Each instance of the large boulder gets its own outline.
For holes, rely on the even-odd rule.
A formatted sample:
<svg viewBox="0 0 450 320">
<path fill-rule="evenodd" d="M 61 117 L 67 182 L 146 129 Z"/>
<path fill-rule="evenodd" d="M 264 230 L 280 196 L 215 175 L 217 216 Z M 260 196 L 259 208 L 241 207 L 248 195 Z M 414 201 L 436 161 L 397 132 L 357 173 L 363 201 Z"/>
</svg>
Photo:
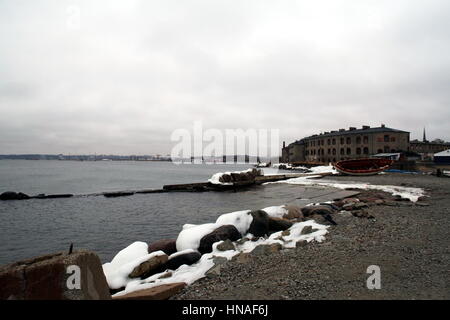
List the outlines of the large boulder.
<svg viewBox="0 0 450 320">
<path fill-rule="evenodd" d="M 248 232 L 249 233 L 256 237 L 262 237 L 268 234 L 269 234 L 269 216 L 265 211 L 261 210 L 256 210 L 249 213 L 252 215 L 253 219 L 250 225 Z"/>
<path fill-rule="evenodd" d="M 27 195 L 23 193 L 19 192 L 19 193 L 8 191 L 1 194 L 0 195 L 0 200 L 22 200 L 29 199 L 31 198 Z"/>
<path fill-rule="evenodd" d="M 111 299 L 108 286 L 99 257 L 95 253 L 84 250 L 79 250 L 69 254 L 60 252 L 62 253 L 51 254 L 17 262 L 0 268 L 0 300 L 88 300 Z"/>
<path fill-rule="evenodd" d="M 269 217 L 269 231 L 273 232 L 284 231 L 290 228 L 293 224 L 293 223 L 288 220 L 281 218 Z"/>
<path fill-rule="evenodd" d="M 288 204 L 288 205 L 285 206 L 285 209 L 289 212 L 282 217 L 290 220 L 294 219 L 298 219 L 300 220 L 304 218 L 301 207 L 300 206 Z"/>
<path fill-rule="evenodd" d="M 148 253 L 150 253 L 158 251 L 162 251 L 168 255 L 170 255 L 176 252 L 177 252 L 176 245 L 176 239 L 164 239 L 152 243 L 148 245 Z"/>
<path fill-rule="evenodd" d="M 183 254 L 177 255 L 172 258 L 170 258 L 164 266 L 165 269 L 175 270 L 179 268 L 180 266 L 185 264 L 187 265 L 191 265 L 195 263 L 200 260 L 201 256 L 202 255 L 198 252 L 191 252 Z"/>
<path fill-rule="evenodd" d="M 150 258 L 146 261 L 143 262 L 134 268 L 132 272 L 129 275 L 130 278 L 145 278 L 154 274 L 168 261 L 168 256 L 165 254 L 160 254 L 162 255 L 157 255 Z"/>
<path fill-rule="evenodd" d="M 232 241 L 235 241 L 241 238 L 241 234 L 234 225 L 223 225 L 206 235 L 201 238 L 200 243 L 198 250 L 201 254 L 212 252 L 212 245 L 219 241 L 223 241 L 228 239 Z"/>
</svg>

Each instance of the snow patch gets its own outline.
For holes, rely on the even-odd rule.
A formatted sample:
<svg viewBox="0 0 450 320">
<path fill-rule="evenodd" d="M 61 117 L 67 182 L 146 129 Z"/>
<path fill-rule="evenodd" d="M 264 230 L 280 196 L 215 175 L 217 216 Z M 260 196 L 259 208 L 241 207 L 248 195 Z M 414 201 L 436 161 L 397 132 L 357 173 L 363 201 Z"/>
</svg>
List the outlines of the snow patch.
<svg viewBox="0 0 450 320">
<path fill-rule="evenodd" d="M 282 181 L 270 182 L 265 184 L 276 183 L 282 183 L 304 185 L 318 186 L 331 187 L 341 189 L 345 189 L 352 188 L 366 190 L 377 190 L 386 192 L 390 193 L 395 196 L 399 196 L 403 198 L 407 199 L 413 202 L 417 201 L 419 197 L 423 196 L 426 192 L 421 188 L 407 187 L 388 185 L 373 185 L 369 183 L 363 183 L 351 182 L 345 183 L 329 180 L 320 180 L 320 181 L 312 179 L 321 176 L 311 176 L 307 177 L 302 177 L 294 178 Z"/>
<path fill-rule="evenodd" d="M 266 212 L 270 217 L 281 218 L 286 214 L 288 214 L 288 210 L 287 210 L 285 205 L 281 205 L 283 206 L 273 206 L 262 209 L 262 210 Z"/>
<path fill-rule="evenodd" d="M 231 225 L 235 226 L 237 230 L 242 234 L 240 235 L 246 234 L 249 228 L 252 221 L 253 221 L 253 216 L 249 213 L 252 211 L 248 210 L 243 210 L 245 211 L 240 211 L 224 214 L 219 217 L 216 221 L 216 224 L 221 225 Z"/>
<path fill-rule="evenodd" d="M 115 256 L 111 262 L 103 264 L 103 271 L 110 288 L 117 289 L 125 286 L 134 279 L 127 277 L 133 270 L 137 266 L 153 257 L 164 255 L 166 254 L 162 251 L 158 251 L 148 254 L 147 248 L 148 248 L 147 244 L 142 242 L 134 242 L 134 243 L 122 250 Z"/>
</svg>

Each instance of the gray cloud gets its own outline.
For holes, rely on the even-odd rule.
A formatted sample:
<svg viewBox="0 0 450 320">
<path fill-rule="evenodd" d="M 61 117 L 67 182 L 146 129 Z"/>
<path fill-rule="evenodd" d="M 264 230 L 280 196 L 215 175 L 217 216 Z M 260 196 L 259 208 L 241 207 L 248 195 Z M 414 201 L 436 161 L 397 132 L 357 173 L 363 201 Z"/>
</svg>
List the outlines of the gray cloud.
<svg viewBox="0 0 450 320">
<path fill-rule="evenodd" d="M 108 153 L 127 154 L 170 153 L 170 133 L 177 128 L 191 129 L 194 121 L 202 120 L 205 128 L 279 128 L 282 140 L 291 141 L 314 133 L 352 126 L 385 124 L 392 127 L 410 131 L 412 138 L 419 138 L 425 125 L 429 137 L 450 140 L 449 120 L 450 34 L 450 4 L 446 1 L 361 1 L 344 4 L 333 1 L 285 1 L 281 3 L 270 1 L 110 1 L 67 0 L 68 1 L 0 1 L 0 153 Z M 79 9 L 79 29 L 76 24 L 76 9 Z"/>
</svg>

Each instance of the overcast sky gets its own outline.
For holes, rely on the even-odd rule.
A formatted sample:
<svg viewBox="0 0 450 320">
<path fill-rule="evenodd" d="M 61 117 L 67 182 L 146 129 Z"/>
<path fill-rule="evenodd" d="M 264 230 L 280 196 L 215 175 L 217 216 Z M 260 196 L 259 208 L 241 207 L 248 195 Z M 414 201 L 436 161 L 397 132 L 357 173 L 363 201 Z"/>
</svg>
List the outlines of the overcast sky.
<svg viewBox="0 0 450 320">
<path fill-rule="evenodd" d="M 0 153 L 63 153 L 168 154 L 174 144 L 170 139 L 172 131 L 179 128 L 192 129 L 194 121 L 203 121 L 204 128 L 253 128 L 280 129 L 280 139 L 288 142 L 319 132 L 364 125 L 377 126 L 384 122 L 388 127 L 411 131 L 411 139 L 421 138 L 424 125 L 429 139 L 440 138 L 450 141 L 450 4 L 449 0 L 341 1 L 254 1 L 206 0 L 202 1 L 96 0 L 0 0 Z"/>
</svg>

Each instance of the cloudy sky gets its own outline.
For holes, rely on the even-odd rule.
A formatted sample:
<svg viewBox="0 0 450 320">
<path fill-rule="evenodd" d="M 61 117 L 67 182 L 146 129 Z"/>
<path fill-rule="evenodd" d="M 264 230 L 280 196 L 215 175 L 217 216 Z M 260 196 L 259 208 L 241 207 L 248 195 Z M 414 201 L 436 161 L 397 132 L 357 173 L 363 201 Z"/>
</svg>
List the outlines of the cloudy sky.
<svg viewBox="0 0 450 320">
<path fill-rule="evenodd" d="M 279 129 L 281 140 L 291 141 L 318 132 L 363 125 L 378 126 L 382 124 L 411 132 L 411 139 L 420 138 L 425 125 L 428 138 L 450 140 L 450 2 L 446 0 L 344 1 L 180 0 L 151 1 L 147 0 L 0 0 L 0 153 L 65 153 L 168 154 L 173 146 L 169 136 L 176 128 L 192 129 L 194 121 L 202 121 L 205 128 Z"/>
</svg>

